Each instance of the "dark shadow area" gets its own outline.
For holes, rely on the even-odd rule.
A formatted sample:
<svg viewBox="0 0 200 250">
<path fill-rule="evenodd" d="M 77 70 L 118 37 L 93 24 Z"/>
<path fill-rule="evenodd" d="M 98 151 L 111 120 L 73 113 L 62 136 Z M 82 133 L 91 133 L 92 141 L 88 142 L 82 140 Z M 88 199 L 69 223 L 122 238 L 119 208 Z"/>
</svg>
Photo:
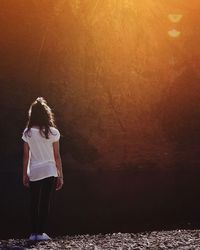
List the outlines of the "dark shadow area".
<svg viewBox="0 0 200 250">
<path fill-rule="evenodd" d="M 100 173 L 96 170 L 90 171 L 65 171 L 65 186 L 63 190 L 54 194 L 51 211 L 49 225 L 49 233 L 53 236 L 63 235 L 68 234 L 72 235 L 76 234 L 116 232 L 135 232 L 153 230 L 185 228 L 195 228 L 199 226 L 199 215 L 200 203 L 198 198 L 199 182 L 199 170 L 191 169 L 188 171 L 161 171 L 157 169 L 142 168 L 137 171 L 104 171 Z M 19 181 L 14 174 L 8 176 L 11 183 L 10 187 L 6 187 L 8 175 L 1 179 L 1 190 L 3 190 L 3 206 L 1 206 L 2 222 L 2 226 L 0 232 L 2 238 L 13 237 L 19 238 L 28 236 L 29 229 L 28 206 L 29 199 L 28 191 L 22 188 Z"/>
</svg>

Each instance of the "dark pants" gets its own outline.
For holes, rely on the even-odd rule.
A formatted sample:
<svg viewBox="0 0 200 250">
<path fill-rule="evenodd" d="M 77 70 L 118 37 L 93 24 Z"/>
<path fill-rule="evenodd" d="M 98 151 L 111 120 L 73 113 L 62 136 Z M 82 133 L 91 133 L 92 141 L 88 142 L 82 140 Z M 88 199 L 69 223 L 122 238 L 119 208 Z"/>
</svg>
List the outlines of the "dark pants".
<svg viewBox="0 0 200 250">
<path fill-rule="evenodd" d="M 50 201 L 52 191 L 55 181 L 56 177 L 50 177 L 37 181 L 30 181 L 30 189 L 31 201 L 30 208 L 32 233 L 37 234 L 41 234 L 46 231 L 45 230 L 48 214 L 49 213 Z"/>
</svg>

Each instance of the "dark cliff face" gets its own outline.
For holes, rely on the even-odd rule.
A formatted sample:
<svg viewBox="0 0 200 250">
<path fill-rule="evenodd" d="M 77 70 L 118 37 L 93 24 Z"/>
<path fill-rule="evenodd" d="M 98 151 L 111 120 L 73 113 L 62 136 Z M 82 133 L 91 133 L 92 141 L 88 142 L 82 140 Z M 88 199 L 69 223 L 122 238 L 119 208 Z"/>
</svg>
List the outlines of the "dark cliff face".
<svg viewBox="0 0 200 250">
<path fill-rule="evenodd" d="M 113 218 L 120 217 L 125 211 L 129 216 L 133 210 L 148 214 L 152 203 L 153 211 L 158 211 L 156 207 L 157 197 L 159 197 L 163 211 L 171 207 L 167 204 L 172 202 L 179 207 L 185 202 L 182 190 L 188 190 L 188 196 L 198 187 L 195 175 L 198 171 L 199 157 L 199 80 L 200 76 L 199 31 L 199 3 L 194 0 L 186 3 L 180 0 L 172 1 L 152 1 L 142 0 L 137 3 L 132 1 L 58 1 L 48 0 L 40 1 L 12 0 L 0 0 L 0 79 L 1 83 L 0 100 L 1 119 L 0 128 L 2 132 L 0 152 L 1 158 L 0 174 L 2 189 L 2 211 L 10 216 L 12 210 L 13 188 L 15 188 L 17 213 L 26 207 L 28 195 L 21 186 L 22 158 L 22 149 L 21 134 L 26 123 L 27 111 L 31 102 L 38 96 L 44 96 L 55 111 L 58 126 L 61 131 L 61 150 L 65 174 L 71 178 L 70 186 L 57 197 L 71 200 L 70 208 L 65 204 L 60 214 L 65 214 L 65 209 L 72 212 L 80 230 L 84 230 L 78 222 L 80 218 L 84 221 L 91 216 L 87 211 L 92 204 L 94 219 L 97 210 L 101 219 L 100 207 L 110 218 L 110 212 L 114 213 Z M 85 208 L 79 218 L 73 206 L 77 206 L 76 193 Z M 183 14 L 180 22 L 174 23 L 169 20 L 168 14 Z M 174 29 L 181 31 L 180 36 L 176 38 L 168 36 L 168 31 Z M 147 187 L 153 192 L 147 198 L 147 204 L 139 198 L 146 194 Z M 175 194 L 182 194 L 180 200 L 176 201 L 175 195 L 171 197 L 169 193 L 175 190 Z M 139 205 L 134 208 L 134 202 L 128 203 L 132 196 Z M 110 202 L 111 210 L 103 206 L 106 200 Z M 10 175 L 13 182 L 8 184 L 5 179 Z M 93 189 L 95 183 L 99 184 L 101 188 Z M 188 216 L 187 212 L 182 216 L 183 220 Z M 104 230 L 111 228 L 108 223 Z M 178 173 L 182 173 L 182 177 L 178 178 Z M 116 206 L 121 199 L 121 206 Z M 109 189 L 114 191 L 108 195 Z M 139 190 L 137 195 L 133 190 Z M 11 216 L 11 221 L 17 219 Z M 161 191 L 168 195 L 161 195 Z M 123 228 L 128 221 L 128 216 Z"/>
<path fill-rule="evenodd" d="M 86 164 L 86 168 L 102 166 L 114 168 L 121 165 L 137 164 L 138 160 L 150 162 L 160 162 L 160 166 L 168 165 L 164 156 L 165 152 L 171 156 L 175 143 L 191 144 L 196 139 L 198 145 L 198 136 L 192 132 L 197 131 L 199 118 L 199 98 L 198 94 L 199 72 L 199 45 L 198 28 L 195 24 L 198 20 L 197 10 L 199 6 L 195 1 L 190 4 L 182 3 L 178 1 L 166 3 L 161 1 L 156 4 L 144 2 L 138 3 L 114 3 L 103 1 L 101 6 L 98 2 L 87 1 L 87 3 L 68 1 L 57 3 L 53 1 L 44 1 L 40 2 L 20 0 L 18 5 L 13 1 L 6 2 L 2 0 L 0 32 L 1 38 L 0 44 L 1 60 L 1 115 L 2 119 L 1 128 L 5 130 L 7 136 L 3 136 L 2 141 L 4 146 L 1 150 L 3 159 L 12 160 L 11 153 L 16 160 L 20 153 L 20 134 L 26 123 L 27 111 L 30 104 L 37 96 L 45 96 L 55 111 L 58 125 L 63 135 L 63 156 L 67 161 L 72 160 L 75 165 Z M 184 15 L 179 23 L 172 23 L 167 16 L 171 13 Z M 173 27 L 182 32 L 178 38 L 169 37 L 167 32 Z"/>
<path fill-rule="evenodd" d="M 165 131 L 166 137 L 179 148 L 186 151 L 190 147 L 198 147 L 200 139 L 200 100 L 200 94 L 199 87 L 200 79 L 196 73 L 188 66 L 183 72 L 176 80 L 169 90 L 165 92 L 159 108 L 161 116 L 161 122 Z"/>
</svg>

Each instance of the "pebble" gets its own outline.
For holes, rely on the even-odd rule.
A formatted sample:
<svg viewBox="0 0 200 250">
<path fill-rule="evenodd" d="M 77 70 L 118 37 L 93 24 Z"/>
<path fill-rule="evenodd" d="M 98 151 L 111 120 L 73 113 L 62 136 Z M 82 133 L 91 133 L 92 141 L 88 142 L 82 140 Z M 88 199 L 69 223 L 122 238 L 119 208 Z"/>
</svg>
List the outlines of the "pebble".
<svg viewBox="0 0 200 250">
<path fill-rule="evenodd" d="M 88 234 L 84 235 L 66 236 L 53 238 L 51 241 L 35 242 L 33 243 L 24 239 L 18 239 L 0 240 L 0 250 L 16 249 L 21 250 L 19 249 L 27 250 L 25 249 L 40 250 L 47 250 L 45 249 L 57 250 L 61 249 L 62 250 L 66 249 L 79 250 L 112 250 L 116 249 L 121 250 L 144 250 L 148 249 L 156 250 L 154 249 L 163 250 L 169 249 L 186 250 L 200 250 L 200 241 L 199 237 L 200 233 L 200 230 L 175 230 L 171 231 L 167 231 L 136 233 L 138 234 L 130 233 L 120 233 L 90 235 Z"/>
</svg>

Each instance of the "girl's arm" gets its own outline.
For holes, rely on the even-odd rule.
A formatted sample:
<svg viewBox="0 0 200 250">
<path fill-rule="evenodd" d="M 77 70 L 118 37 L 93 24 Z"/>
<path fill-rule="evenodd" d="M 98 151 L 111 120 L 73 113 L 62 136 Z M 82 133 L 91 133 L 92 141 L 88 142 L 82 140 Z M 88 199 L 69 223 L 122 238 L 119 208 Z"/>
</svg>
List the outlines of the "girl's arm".
<svg viewBox="0 0 200 250">
<path fill-rule="evenodd" d="M 61 189 L 63 185 L 63 177 L 62 164 L 61 155 L 60 157 L 59 141 L 57 141 L 53 143 L 54 156 L 56 164 L 58 175 L 56 189 L 57 190 Z"/>
<path fill-rule="evenodd" d="M 27 170 L 29 162 L 29 146 L 27 142 L 24 142 L 23 158 L 23 182 L 24 186 L 29 187 L 29 178 L 27 174 Z"/>
</svg>

